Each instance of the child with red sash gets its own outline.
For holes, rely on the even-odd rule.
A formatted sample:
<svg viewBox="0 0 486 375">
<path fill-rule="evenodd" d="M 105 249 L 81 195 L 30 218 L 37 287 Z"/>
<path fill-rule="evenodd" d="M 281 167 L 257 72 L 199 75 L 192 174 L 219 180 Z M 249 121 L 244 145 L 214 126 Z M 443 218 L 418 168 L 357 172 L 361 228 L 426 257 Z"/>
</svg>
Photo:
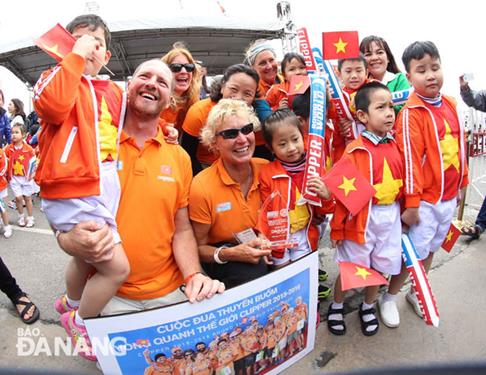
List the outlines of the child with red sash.
<svg viewBox="0 0 486 375">
<path fill-rule="evenodd" d="M 5 146 L 5 155 L 8 160 L 7 174 L 6 178 L 15 197 L 17 209 L 19 216 L 17 224 L 22 227 L 33 227 L 34 223 L 32 199 L 33 189 L 33 185 L 32 176 L 29 176 L 29 168 L 31 161 L 35 156 L 34 149 L 24 141 L 26 135 L 23 124 L 17 123 L 12 126 L 12 144 Z M 27 211 L 27 218 L 25 215 L 23 207 L 25 203 Z"/>
<path fill-rule="evenodd" d="M 7 210 L 7 206 L 4 200 L 8 195 L 8 189 L 7 191 L 8 184 L 6 176 L 8 167 L 8 161 L 4 151 L 0 146 L 0 215 L 2 219 L 3 225 L 3 236 L 6 238 L 10 238 L 13 233 L 11 225 L 9 224 L 9 220 Z"/>
<path fill-rule="evenodd" d="M 433 42 L 413 42 L 405 49 L 402 59 L 407 72 L 407 77 L 413 87 L 414 91 L 400 112 L 396 124 L 396 139 L 405 163 L 405 209 L 402 215 L 402 222 L 409 227 L 409 236 L 427 273 L 430 268 L 434 254 L 441 246 L 448 232 L 457 205 L 461 198 L 461 192 L 468 184 L 468 172 L 465 148 L 465 129 L 458 116 L 454 99 L 440 93 L 444 81 L 439 52 Z M 388 292 L 380 301 L 380 312 L 384 323 L 390 327 L 397 327 L 399 323 L 399 314 L 395 302 L 397 294 L 409 274 L 405 268 L 400 274 L 392 278 Z M 405 296 L 418 315 L 422 316 L 420 304 L 412 287 Z"/>
<path fill-rule="evenodd" d="M 395 275 L 400 273 L 402 263 L 401 254 L 401 234 L 400 207 L 399 200 L 402 194 L 403 176 L 403 163 L 397 146 L 390 132 L 394 125 L 395 115 L 390 89 L 378 82 L 371 82 L 362 86 L 355 95 L 356 114 L 359 121 L 367 127 L 356 139 L 347 146 L 343 157 L 348 158 L 374 187 L 376 191 L 375 195 L 363 209 L 353 216 L 342 203 L 336 201 L 336 208 L 331 223 L 331 237 L 333 244 L 337 246 L 336 261 L 341 262 L 350 262 L 388 274 Z M 375 302 L 378 292 L 378 286 L 368 286 L 365 290 L 365 298 L 359 310 L 362 333 L 367 336 L 376 334 L 380 325 L 376 317 Z M 341 287 L 341 280 L 338 275 L 335 285 L 334 300 L 328 311 L 328 330 L 335 335 L 343 335 L 346 331 L 343 306 L 345 294 Z"/>
<path fill-rule="evenodd" d="M 303 56 L 298 53 L 290 52 L 285 55 L 281 63 L 281 70 L 284 78 L 284 82 L 278 84 L 274 84 L 266 94 L 266 99 L 273 111 L 278 109 L 291 108 L 288 94 L 290 87 L 290 81 L 292 76 L 299 75 L 307 76 L 306 64 Z"/>
</svg>

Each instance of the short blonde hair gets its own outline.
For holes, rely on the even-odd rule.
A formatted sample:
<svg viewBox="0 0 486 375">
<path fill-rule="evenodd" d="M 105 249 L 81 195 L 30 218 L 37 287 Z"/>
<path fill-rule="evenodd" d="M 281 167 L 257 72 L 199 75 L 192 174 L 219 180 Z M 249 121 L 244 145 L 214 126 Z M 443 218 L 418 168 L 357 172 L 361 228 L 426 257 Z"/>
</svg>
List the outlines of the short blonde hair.
<svg viewBox="0 0 486 375">
<path fill-rule="evenodd" d="M 217 128 L 224 122 L 226 117 L 234 116 L 247 119 L 249 123 L 252 123 L 255 131 L 260 129 L 260 122 L 252 107 L 249 107 L 244 101 L 232 99 L 221 99 L 212 109 L 209 114 L 205 125 L 201 131 L 201 142 L 210 149 L 215 142 Z"/>
</svg>

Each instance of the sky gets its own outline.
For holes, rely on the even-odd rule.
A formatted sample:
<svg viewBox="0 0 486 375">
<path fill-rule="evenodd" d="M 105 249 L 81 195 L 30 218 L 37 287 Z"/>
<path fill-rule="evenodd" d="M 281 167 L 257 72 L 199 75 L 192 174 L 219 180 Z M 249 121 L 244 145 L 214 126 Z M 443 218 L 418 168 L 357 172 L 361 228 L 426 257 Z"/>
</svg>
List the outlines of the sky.
<svg viewBox="0 0 486 375">
<path fill-rule="evenodd" d="M 408 0 L 405 7 L 400 8 L 399 3 L 394 3 L 387 0 L 357 0 L 332 1 L 288 0 L 291 6 L 292 17 L 297 28 L 304 26 L 309 30 L 311 44 L 321 47 L 321 31 L 357 30 L 361 39 L 368 35 L 377 35 L 383 37 L 388 43 L 402 70 L 401 58 L 402 52 L 411 42 L 418 40 L 432 40 L 439 48 L 445 80 L 442 92 L 457 97 L 460 103 L 458 76 L 464 73 L 473 73 L 474 79 L 469 85 L 474 89 L 486 89 L 486 50 L 484 46 L 484 13 L 479 2 L 471 0 L 456 1 L 443 3 L 439 6 L 437 2 L 424 0 Z M 39 1 L 16 0 L 2 3 L 2 16 L 0 22 L 0 45 L 21 39 L 37 37 L 58 22 L 65 25 L 76 16 L 86 12 L 87 0 L 61 0 Z M 122 2 L 118 0 L 98 0 L 98 14 L 109 22 L 124 20 L 151 18 L 185 15 L 204 15 L 224 17 L 216 0 L 138 0 L 134 2 Z M 228 17 L 265 21 L 276 21 L 276 8 L 277 0 L 219 0 Z M 4 68 L 0 68 L 0 86 L 4 91 L 8 99 L 25 91 L 20 82 L 13 83 Z"/>
</svg>

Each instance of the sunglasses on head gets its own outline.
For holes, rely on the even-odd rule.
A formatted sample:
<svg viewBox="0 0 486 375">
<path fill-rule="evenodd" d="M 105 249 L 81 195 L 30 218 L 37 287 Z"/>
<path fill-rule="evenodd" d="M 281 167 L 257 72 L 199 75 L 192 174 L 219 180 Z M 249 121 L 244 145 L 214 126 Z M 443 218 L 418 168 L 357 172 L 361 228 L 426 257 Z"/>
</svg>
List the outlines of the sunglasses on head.
<svg viewBox="0 0 486 375">
<path fill-rule="evenodd" d="M 216 134 L 220 136 L 224 139 L 233 139 L 237 138 L 237 137 L 240 132 L 244 135 L 247 135 L 254 131 L 253 130 L 253 125 L 254 124 L 250 123 L 238 129 L 237 128 L 222 130 Z"/>
<path fill-rule="evenodd" d="M 183 67 L 189 73 L 194 71 L 195 69 L 195 64 L 189 64 L 191 63 L 186 64 L 176 63 L 172 63 L 174 64 L 169 64 L 169 67 L 172 72 L 176 73 L 181 71 Z"/>
</svg>

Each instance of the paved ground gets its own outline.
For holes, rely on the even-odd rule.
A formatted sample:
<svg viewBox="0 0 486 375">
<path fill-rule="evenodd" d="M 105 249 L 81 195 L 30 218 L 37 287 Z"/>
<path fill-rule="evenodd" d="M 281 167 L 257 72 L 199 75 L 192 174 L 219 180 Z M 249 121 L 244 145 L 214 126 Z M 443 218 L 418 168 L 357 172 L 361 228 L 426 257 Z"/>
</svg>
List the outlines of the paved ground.
<svg viewBox="0 0 486 375">
<path fill-rule="evenodd" d="M 308 374 L 354 370 L 383 366 L 411 365 L 415 364 L 471 362 L 486 360 L 486 333 L 483 322 L 486 305 L 486 294 L 483 287 L 486 283 L 486 235 L 480 240 L 469 243 L 462 237 L 450 255 L 441 250 L 435 260 L 430 275 L 431 284 L 437 299 L 441 319 L 440 328 L 427 327 L 414 313 L 404 299 L 400 299 L 399 306 L 402 316 L 402 325 L 396 329 L 389 329 L 383 326 L 375 337 L 367 338 L 361 334 L 356 309 L 362 298 L 357 292 L 348 299 L 348 313 L 346 317 L 349 332 L 343 337 L 336 337 L 329 334 L 324 321 L 319 327 L 314 351 L 288 370 L 287 374 Z M 63 270 L 68 258 L 58 247 L 39 208 L 39 202 L 36 198 L 35 207 L 36 227 L 31 230 L 15 228 L 14 235 L 9 241 L 0 236 L 0 255 L 17 279 L 22 288 L 29 293 L 41 310 L 41 319 L 31 327 L 22 324 L 16 315 L 9 301 L 4 295 L 0 294 L 0 367 L 42 369 L 49 373 L 95 374 L 99 373 L 94 364 L 79 358 L 48 355 L 56 337 L 65 337 L 64 330 L 59 326 L 57 314 L 52 306 L 54 299 L 64 291 Z M 479 179 L 477 171 L 485 171 L 486 156 L 474 161 L 473 178 L 478 189 L 470 189 L 465 218 L 474 220 L 481 201 L 479 192 L 486 192 L 485 179 Z M 321 261 L 330 275 L 330 280 L 334 280 L 337 272 L 328 243 L 322 242 L 321 247 Z M 28 352 L 30 347 L 17 345 L 33 335 L 36 341 L 43 340 L 47 345 L 43 347 L 38 346 L 39 355 L 21 356 L 22 352 Z M 323 315 L 327 309 L 327 302 L 320 307 Z M 10 210 L 12 222 L 15 217 Z"/>
</svg>

